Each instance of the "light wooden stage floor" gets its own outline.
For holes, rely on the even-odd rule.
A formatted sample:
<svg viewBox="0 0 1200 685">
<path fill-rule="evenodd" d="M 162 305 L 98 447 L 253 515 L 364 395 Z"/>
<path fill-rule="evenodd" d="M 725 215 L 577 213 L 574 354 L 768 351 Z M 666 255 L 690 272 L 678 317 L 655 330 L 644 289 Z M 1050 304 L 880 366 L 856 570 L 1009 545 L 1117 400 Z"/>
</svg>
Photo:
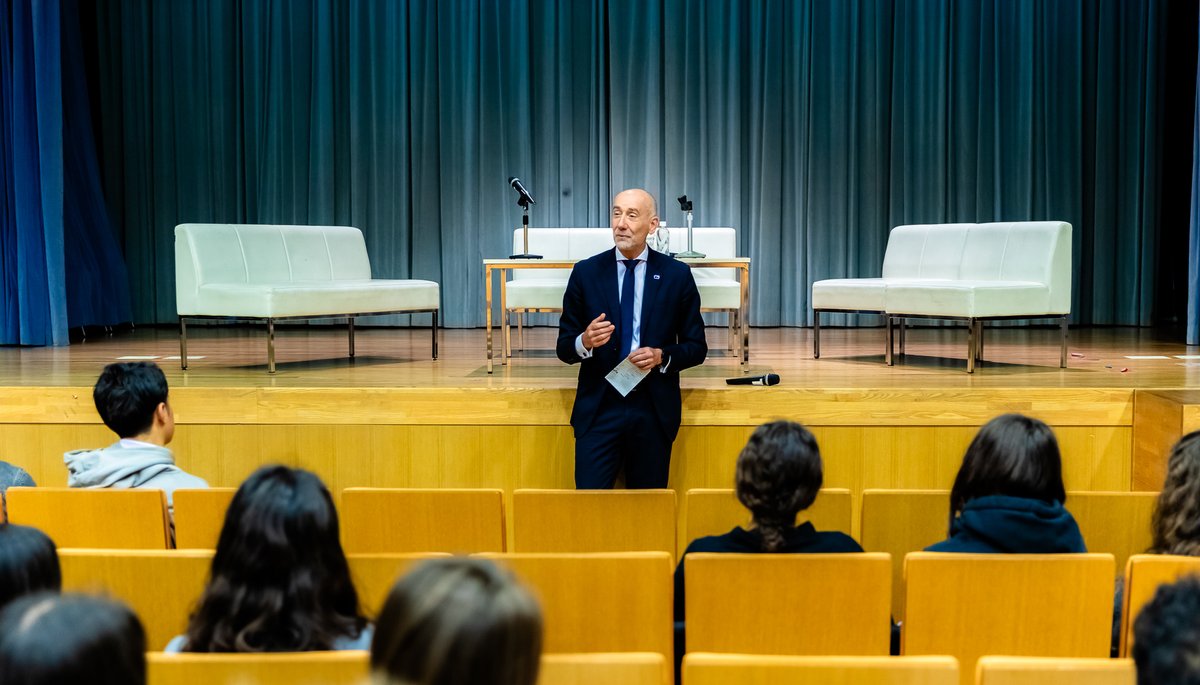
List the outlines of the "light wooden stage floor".
<svg viewBox="0 0 1200 685">
<path fill-rule="evenodd" d="M 573 441 L 569 421 L 577 369 L 559 362 L 552 352 L 555 328 L 526 329 L 526 350 L 487 375 L 482 330 L 443 330 L 439 360 L 429 359 L 429 329 L 358 329 L 356 360 L 347 359 L 344 327 L 281 328 L 277 337 L 277 375 L 266 374 L 264 329 L 252 326 L 192 327 L 189 331 L 190 370 L 180 371 L 175 328 L 146 328 L 59 348 L 0 348 L 0 457 L 27 467 L 40 484 L 65 484 L 62 451 L 112 442 L 91 404 L 91 387 L 102 366 L 123 357 L 154 358 L 167 373 L 178 427 L 173 447 L 180 465 L 217 485 L 235 485 L 259 464 L 284 461 L 314 469 L 334 487 L 563 487 L 572 487 Z M 802 421 L 816 433 L 826 462 L 826 486 L 851 488 L 949 488 L 966 446 L 979 425 L 997 414 L 1014 411 L 1035 415 L 1054 426 L 1062 447 L 1068 490 L 1157 489 L 1162 475 L 1151 470 L 1139 477 L 1137 461 L 1154 462 L 1180 431 L 1200 423 L 1200 399 L 1189 392 L 1200 378 L 1200 359 L 1179 358 L 1200 352 L 1169 332 L 1131 328 L 1073 328 L 1067 369 L 1058 368 L 1057 330 L 1049 328 L 988 328 L 984 360 L 973 375 L 965 374 L 963 328 L 910 329 L 906 355 L 895 367 L 884 366 L 882 328 L 822 329 L 822 360 L 812 360 L 811 329 L 753 329 L 749 374 L 778 373 L 783 383 L 774 387 L 727 387 L 724 378 L 741 376 L 736 357 L 725 349 L 726 329 L 709 327 L 710 359 L 683 374 L 684 424 L 674 450 L 670 485 L 681 492 L 693 487 L 731 487 L 736 454 L 755 425 L 779 417 Z M 1146 398 L 1145 411 L 1134 411 L 1139 396 Z"/>
</svg>

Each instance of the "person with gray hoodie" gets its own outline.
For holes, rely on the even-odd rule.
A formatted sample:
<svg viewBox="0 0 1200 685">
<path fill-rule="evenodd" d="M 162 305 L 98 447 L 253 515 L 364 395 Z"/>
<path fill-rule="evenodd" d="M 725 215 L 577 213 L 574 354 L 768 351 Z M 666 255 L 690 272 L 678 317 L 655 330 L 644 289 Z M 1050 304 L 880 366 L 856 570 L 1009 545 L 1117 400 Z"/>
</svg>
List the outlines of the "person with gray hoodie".
<svg viewBox="0 0 1200 685">
<path fill-rule="evenodd" d="M 108 447 L 92 450 L 75 450 L 65 453 L 64 460 L 69 472 L 68 486 L 80 488 L 149 488 L 163 490 L 173 516 L 173 492 L 180 488 L 208 488 L 206 481 L 182 470 L 175 464 L 172 452 L 166 446 L 174 436 L 174 416 L 168 401 L 168 385 L 162 370 L 155 364 L 149 362 L 111 363 L 103 370 L 94 388 L 93 398 L 101 419 L 120 439 Z"/>
</svg>

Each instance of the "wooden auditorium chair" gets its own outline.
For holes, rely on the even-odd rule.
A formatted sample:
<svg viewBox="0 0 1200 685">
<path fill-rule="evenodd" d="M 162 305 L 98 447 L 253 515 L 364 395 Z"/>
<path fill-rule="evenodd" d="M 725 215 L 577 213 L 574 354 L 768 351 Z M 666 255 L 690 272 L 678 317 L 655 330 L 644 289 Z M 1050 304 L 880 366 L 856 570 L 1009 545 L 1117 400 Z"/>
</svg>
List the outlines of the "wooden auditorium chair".
<svg viewBox="0 0 1200 685">
<path fill-rule="evenodd" d="M 674 491 L 669 489 L 590 491 L 518 489 L 513 494 L 513 532 L 512 551 L 523 553 L 584 553 L 638 551 L 664 551 L 675 556 L 677 512 Z"/>
<path fill-rule="evenodd" d="M 1130 556 L 1145 552 L 1153 542 L 1151 522 L 1159 492 L 1082 492 L 1074 491 L 1067 494 L 1066 507 L 1076 520 L 1089 552 L 1113 554 L 1117 570 L 1122 570 Z"/>
<path fill-rule="evenodd" d="M 541 659 L 538 685 L 663 685 L 666 661 L 661 653 L 593 653 L 589 654 L 544 654 Z"/>
<path fill-rule="evenodd" d="M 250 683 L 257 685 L 360 685 L 365 682 L 369 671 L 369 653 L 358 649 L 326 652 L 206 654 L 174 654 L 151 652 L 147 654 L 147 685 L 244 685 Z"/>
<path fill-rule="evenodd" d="M 90 489 L 43 487 L 14 487 L 7 490 L 7 510 L 10 523 L 36 527 L 46 533 L 59 548 L 69 547 L 116 549 L 168 549 L 170 539 L 168 511 L 164 492 L 156 489 Z"/>
<path fill-rule="evenodd" d="M 342 492 L 339 512 L 343 545 L 347 553 L 407 553 L 430 552 L 464 553 L 505 552 L 505 523 L 502 491 L 498 489 L 426 489 L 346 488 Z"/>
<path fill-rule="evenodd" d="M 908 553 L 921 550 L 947 537 L 949 526 L 949 490 L 913 490 L 867 489 L 862 494 L 861 527 L 861 544 L 865 551 L 891 554 L 892 572 L 892 615 L 899 622 L 905 616 L 904 559 Z"/>
<path fill-rule="evenodd" d="M 1151 600 L 1160 585 L 1173 583 L 1183 576 L 1187 575 L 1200 574 L 1200 557 L 1146 554 L 1132 555 L 1128 560 L 1125 569 L 1124 593 L 1122 603 L 1120 635 L 1120 654 L 1124 657 L 1130 656 L 1133 642 L 1133 626 L 1138 614 L 1147 602 Z"/>
<path fill-rule="evenodd" d="M 689 553 L 685 567 L 687 652 L 707 652 L 800 655 L 888 655 L 890 639 L 890 559 L 883 553 L 840 554 L 731 554 Z"/>
<path fill-rule="evenodd" d="M 683 658 L 683 685 L 797 685 L 815 683 L 826 685 L 957 685 L 959 681 L 958 663 L 952 657 L 940 656 L 913 657 L 861 656 L 796 656 L 689 653 Z"/>
<path fill-rule="evenodd" d="M 1133 661 L 1126 659 L 984 656 L 978 660 L 976 685 L 1136 685 L 1136 673 Z"/>
<path fill-rule="evenodd" d="M 736 526 L 747 528 L 751 525 L 750 513 L 738 500 L 734 489 L 692 489 L 687 491 L 684 502 L 684 537 L 680 542 L 681 553 L 690 542 L 701 537 L 726 533 Z M 851 535 L 852 506 L 850 490 L 842 488 L 822 489 L 811 507 L 797 515 L 796 524 L 810 520 L 818 531 L 838 531 Z"/>
<path fill-rule="evenodd" d="M 666 551 L 591 554 L 491 554 L 481 555 L 514 572 L 539 600 L 544 618 L 544 653 L 652 652 L 663 656 L 664 672 L 668 672 L 673 659 L 673 611 L 672 558 Z"/>
<path fill-rule="evenodd" d="M 865 550 L 890 553 L 893 560 L 893 616 L 901 621 L 905 614 L 903 580 L 904 557 L 911 552 L 919 551 L 948 537 L 950 490 L 902 490 L 870 489 L 863 492 L 861 517 L 862 543 Z M 1148 548 L 1151 543 L 1150 521 L 1157 493 L 1131 492 L 1076 492 L 1068 492 L 1066 506 L 1075 518 L 1090 552 L 1113 554 L 1117 569 L 1123 568 L 1127 558 Z"/>
<path fill-rule="evenodd" d="M 185 633 L 191 609 L 204 590 L 214 553 L 210 550 L 123 550 L 67 549 L 59 548 L 59 555 L 64 590 L 108 595 L 124 602 L 136 613 L 145 627 L 148 650 L 162 650 L 173 636 Z"/>
<path fill-rule="evenodd" d="M 906 617 L 901 638 L 905 655 L 952 655 L 960 661 L 960 681 L 966 685 L 972 682 L 977 659 L 985 655 L 1080 657 L 1100 658 L 1108 655 L 1110 649 L 1115 565 L 1111 554 L 1020 555 L 1016 554 L 963 554 L 917 552 L 907 555 L 905 566 L 907 594 Z"/>
<path fill-rule="evenodd" d="M 378 615 L 394 583 L 419 563 L 429 559 L 450 556 L 444 553 L 388 553 L 384 554 L 347 554 L 347 559 L 353 581 L 359 597 L 360 606 L 367 616 L 373 618 Z"/>
<path fill-rule="evenodd" d="M 215 488 L 177 489 L 173 494 L 176 543 L 176 547 L 182 549 L 215 549 L 224 521 L 226 511 L 237 489 L 230 487 L 213 487 Z"/>
</svg>

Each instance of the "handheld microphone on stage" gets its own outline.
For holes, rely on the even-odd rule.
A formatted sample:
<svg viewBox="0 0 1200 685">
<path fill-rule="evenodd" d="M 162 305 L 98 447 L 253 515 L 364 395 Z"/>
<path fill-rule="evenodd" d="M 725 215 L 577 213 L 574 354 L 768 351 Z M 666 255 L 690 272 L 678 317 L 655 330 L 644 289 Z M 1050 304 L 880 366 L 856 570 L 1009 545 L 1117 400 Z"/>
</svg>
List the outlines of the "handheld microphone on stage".
<svg viewBox="0 0 1200 685">
<path fill-rule="evenodd" d="M 730 378 L 726 379 L 727 385 L 741 385 L 772 386 L 780 383 L 780 376 L 774 373 L 770 373 L 758 376 Z"/>
<path fill-rule="evenodd" d="M 524 205 L 525 203 L 532 204 L 536 204 L 535 200 L 533 199 L 528 190 L 524 187 L 519 178 L 515 177 L 510 177 L 508 181 L 510 185 L 519 195 L 518 204 Z"/>
</svg>

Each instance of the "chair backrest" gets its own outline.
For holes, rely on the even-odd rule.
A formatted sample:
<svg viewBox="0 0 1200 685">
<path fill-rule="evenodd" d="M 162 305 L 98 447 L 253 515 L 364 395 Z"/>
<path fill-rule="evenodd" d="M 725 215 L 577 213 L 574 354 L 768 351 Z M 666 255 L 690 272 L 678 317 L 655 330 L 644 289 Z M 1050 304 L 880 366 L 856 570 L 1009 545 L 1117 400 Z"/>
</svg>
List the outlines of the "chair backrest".
<svg viewBox="0 0 1200 685">
<path fill-rule="evenodd" d="M 883 553 L 837 554 L 727 554 L 689 553 L 685 569 L 686 651 L 800 655 L 888 655 L 890 639 L 890 559 Z"/>
<path fill-rule="evenodd" d="M 372 619 L 378 615 L 393 585 L 414 566 L 425 560 L 450 556 L 444 553 L 389 553 L 385 554 L 348 554 L 347 559 L 351 574 L 363 612 Z"/>
<path fill-rule="evenodd" d="M 365 681 L 369 671 L 369 653 L 365 651 L 349 650 L 329 652 L 206 654 L 172 654 L 153 652 L 147 654 L 147 685 L 245 685 L 249 683 L 256 685 L 359 685 Z"/>
<path fill-rule="evenodd" d="M 683 550 L 691 541 L 701 537 L 726 533 L 736 526 L 747 527 L 751 524 L 750 514 L 737 498 L 734 489 L 692 489 L 687 491 L 685 498 L 683 534 L 678 549 Z M 812 506 L 796 515 L 796 524 L 810 520 L 818 531 L 838 531 L 851 535 L 852 505 L 850 490 L 840 488 L 828 488 L 820 491 Z"/>
<path fill-rule="evenodd" d="M 240 224 L 181 224 L 175 228 L 176 285 L 178 314 L 205 314 L 196 310 L 196 292 L 205 284 L 255 283 L 280 283 L 371 279 L 371 270 L 363 235 L 358 228 L 338 226 L 260 225 Z"/>
<path fill-rule="evenodd" d="M 592 491 L 519 489 L 513 492 L 513 530 L 512 551 L 526 553 L 580 553 L 638 551 L 663 551 L 675 555 L 677 514 L 674 491 L 669 489 Z"/>
<path fill-rule="evenodd" d="M 1003 554 L 958 554 L 915 552 L 908 555 L 905 564 L 907 602 L 903 636 L 903 652 L 908 655 L 949 654 L 959 659 L 964 684 L 969 682 L 979 656 L 998 654 L 1018 656 L 1101 657 L 1109 655 L 1115 566 L 1110 554 L 1013 555 Z"/>
<path fill-rule="evenodd" d="M 1160 585 L 1173 583 L 1185 575 L 1200 574 L 1200 557 L 1146 554 L 1132 555 L 1128 560 L 1125 569 L 1125 582 L 1122 603 L 1120 634 L 1120 656 L 1130 656 L 1133 642 L 1133 624 L 1142 609 L 1152 598 Z"/>
<path fill-rule="evenodd" d="M 1072 229 L 1069 223 L 1054 221 L 1028 221 L 975 224 L 935 224 L 898 226 L 892 230 L 885 253 L 882 275 L 886 278 L 917 279 L 954 279 L 1028 281 L 1046 284 L 1049 288 L 1048 312 L 1065 313 L 1070 312 Z"/>
<path fill-rule="evenodd" d="M 735 228 L 729 227 L 693 227 L 693 249 L 709 258 L 731 258 L 737 256 L 737 240 Z M 707 279 L 716 279 L 737 280 L 736 269 L 702 268 L 693 268 L 693 275 L 696 280 Z M 688 240 L 686 226 L 670 226 L 668 229 L 670 237 L 670 252 L 677 253 L 687 250 Z"/>
<path fill-rule="evenodd" d="M 237 489 L 230 487 L 216 487 L 214 488 L 178 489 L 173 492 L 176 547 L 182 549 L 215 549 L 224 521 L 226 511 Z"/>
<path fill-rule="evenodd" d="M 605 227 L 575 228 L 529 228 L 529 250 L 550 260 L 579 260 L 587 258 L 614 247 L 612 229 Z M 737 256 L 736 231 L 730 227 L 693 227 L 693 248 L 709 257 L 730 258 Z M 570 270 L 554 269 L 517 269 L 513 272 L 513 280 L 545 280 L 566 281 Z M 681 252 L 687 249 L 687 227 L 670 226 L 668 230 L 670 237 L 670 251 Z M 695 278 L 736 279 L 735 269 L 696 268 L 693 273 Z M 518 228 L 513 231 L 512 249 L 514 254 L 525 253 L 523 229 Z"/>
<path fill-rule="evenodd" d="M 955 658 L 943 656 L 908 657 L 867 656 L 784 656 L 689 653 L 683 659 L 683 682 L 687 685 L 772 685 L 810 683 L 826 685 L 958 685 L 959 669 Z"/>
<path fill-rule="evenodd" d="M 947 537 L 949 525 L 949 490 L 875 490 L 869 489 L 863 491 L 861 517 L 861 544 L 867 552 L 885 552 L 892 556 L 892 610 L 894 618 L 902 620 L 905 614 L 905 596 L 903 582 L 904 557 L 911 552 L 918 551 Z"/>
<path fill-rule="evenodd" d="M 1127 559 L 1132 555 L 1144 553 L 1153 542 L 1151 521 L 1158 493 L 1154 492 L 1068 492 L 1066 507 L 1076 520 L 1089 552 L 1109 553 L 1114 556 L 1117 569 L 1124 569 Z"/>
<path fill-rule="evenodd" d="M 189 614 L 204 589 L 211 565 L 213 552 L 209 550 L 172 550 L 168 551 L 73 549 L 59 548 L 64 590 L 104 594 L 126 602 L 141 620 L 146 631 L 147 645 L 152 650 L 164 648 L 170 639 L 186 631 Z"/>
<path fill-rule="evenodd" d="M 505 527 L 502 490 L 496 489 L 424 489 L 348 488 L 341 493 L 340 520 L 343 543 L 346 553 L 392 553 L 437 552 L 466 553 L 505 551 Z"/>
<path fill-rule="evenodd" d="M 118 549 L 167 549 L 169 542 L 169 521 L 164 491 L 153 489 L 95 489 L 40 487 L 15 487 L 8 489 L 6 496 L 9 522 L 39 528 L 55 541 L 58 548 L 71 547 Z"/>
<path fill-rule="evenodd" d="M 1134 663 L 1127 659 L 984 656 L 978 660 L 976 685 L 1136 685 L 1136 672 Z"/>
<path fill-rule="evenodd" d="M 544 649 L 545 653 L 600 652 L 654 652 L 662 655 L 666 663 L 670 664 L 673 653 L 672 557 L 664 552 L 632 552 L 601 554 L 526 554 L 480 555 L 512 570 L 539 598 L 544 618 Z"/>
<path fill-rule="evenodd" d="M 667 664 L 664 655 L 656 653 L 593 653 L 589 654 L 546 654 L 542 656 L 538 681 L 538 685 L 662 685 Z"/>
</svg>

